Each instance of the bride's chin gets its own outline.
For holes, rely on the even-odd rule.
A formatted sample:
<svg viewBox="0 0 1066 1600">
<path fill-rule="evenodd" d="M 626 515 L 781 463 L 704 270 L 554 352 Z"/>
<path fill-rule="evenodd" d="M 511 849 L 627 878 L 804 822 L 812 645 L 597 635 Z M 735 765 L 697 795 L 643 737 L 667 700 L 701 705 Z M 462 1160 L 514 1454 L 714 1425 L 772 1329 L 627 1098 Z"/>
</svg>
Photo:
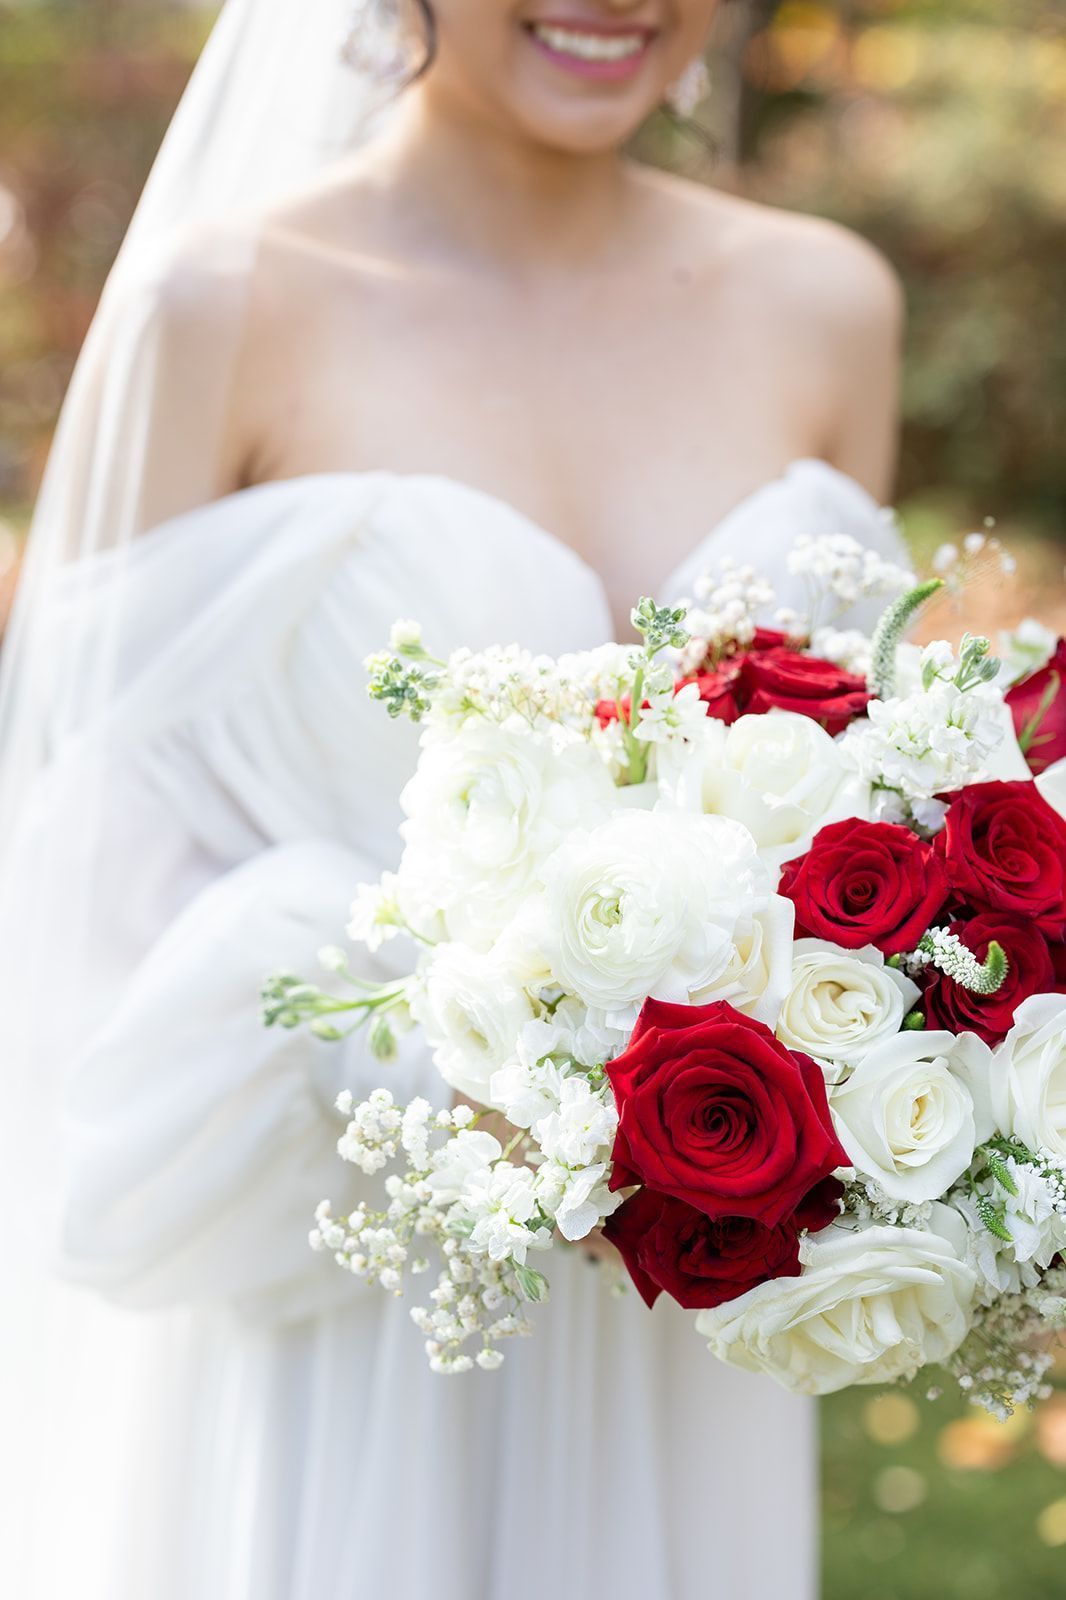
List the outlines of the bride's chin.
<svg viewBox="0 0 1066 1600">
<path fill-rule="evenodd" d="M 611 95 L 593 92 L 563 96 L 518 92 L 504 104 L 505 112 L 514 127 L 532 141 L 548 149 L 579 155 L 604 154 L 624 146 L 658 107 L 660 100 L 632 87 L 625 93 Z"/>
</svg>

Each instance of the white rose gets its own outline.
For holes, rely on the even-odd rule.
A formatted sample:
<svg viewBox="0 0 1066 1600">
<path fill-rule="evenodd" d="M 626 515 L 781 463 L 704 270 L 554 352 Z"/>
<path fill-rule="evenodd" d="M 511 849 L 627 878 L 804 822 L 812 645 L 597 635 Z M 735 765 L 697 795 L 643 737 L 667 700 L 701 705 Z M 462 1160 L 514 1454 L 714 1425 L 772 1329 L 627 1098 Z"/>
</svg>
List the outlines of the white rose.
<svg viewBox="0 0 1066 1600">
<path fill-rule="evenodd" d="M 534 883 L 538 865 L 575 826 L 590 826 L 614 807 L 616 791 L 599 756 L 583 739 L 559 744 L 557 738 L 485 723 L 466 723 L 451 737 L 425 743 L 415 775 L 403 791 L 405 851 L 399 874 L 403 902 L 417 924 L 442 911 L 449 935 L 475 948 L 486 949 L 518 911 Z"/>
<path fill-rule="evenodd" d="M 872 946 L 849 952 L 832 943 L 810 938 L 796 941 L 793 948 L 791 983 L 777 1022 L 777 1036 L 788 1046 L 828 1062 L 854 1064 L 875 1045 L 898 1034 L 905 1015 L 913 1008 L 921 990 L 903 973 L 885 965 L 883 954 Z"/>
<path fill-rule="evenodd" d="M 992 1077 L 995 1120 L 1000 1132 L 1018 1137 L 1032 1151 L 1046 1150 L 1057 1157 L 1066 1158 L 1066 996 L 1049 994 L 1029 997 L 1016 1009 L 1013 1027 L 994 1053 Z"/>
<path fill-rule="evenodd" d="M 424 1029 L 442 1076 L 449 1085 L 480 1103 L 489 1103 L 491 1081 L 495 1073 L 513 1058 L 517 1037 L 534 1016 L 533 1004 L 510 962 L 498 951 L 480 952 L 455 942 L 440 947 L 433 954 L 422 976 L 422 993 L 416 993 L 411 1010 Z"/>
<path fill-rule="evenodd" d="M 881 1384 L 912 1377 L 922 1366 L 947 1359 L 966 1337 L 976 1282 L 974 1271 L 961 1260 L 959 1247 L 937 1233 L 883 1226 L 855 1228 L 834 1224 L 806 1242 L 807 1263 L 799 1277 L 773 1280 L 722 1306 L 699 1313 L 696 1325 L 718 1357 L 741 1368 L 767 1373 L 792 1392 L 821 1395 L 853 1385 Z"/>
<path fill-rule="evenodd" d="M 1043 798 L 1060 816 L 1066 818 L 1066 757 L 1048 766 L 1043 773 L 1035 778 L 1036 787 Z"/>
<path fill-rule="evenodd" d="M 663 759 L 659 777 L 665 793 L 680 807 L 735 819 L 748 828 L 768 860 L 777 865 L 804 851 L 818 828 L 843 816 L 864 816 L 869 805 L 864 785 L 856 782 L 838 744 L 812 718 L 775 709 L 766 714 L 742 716 L 730 728 L 710 718 L 702 735 Z"/>
<path fill-rule="evenodd" d="M 830 1107 L 840 1139 L 857 1170 L 878 1183 L 893 1198 L 916 1204 L 940 1198 L 971 1162 L 976 1144 L 991 1133 L 990 1090 L 991 1050 L 974 1035 L 915 1030 L 885 1040 L 863 1056 L 848 1081 L 830 1092 Z"/>
<path fill-rule="evenodd" d="M 705 989 L 693 992 L 690 997 L 693 1005 L 727 1000 L 736 1010 L 774 1027 L 790 981 L 795 913 L 793 903 L 776 894 L 771 899 L 767 910 L 738 925 L 729 962 L 721 977 Z"/>
<path fill-rule="evenodd" d="M 575 831 L 543 868 L 542 946 L 558 984 L 589 1006 L 603 1010 L 609 1021 L 640 1006 L 647 997 L 684 1002 L 722 978 L 732 958 L 737 925 L 768 904 L 768 879 L 749 833 L 734 821 L 660 810 L 620 812 L 590 832 Z"/>
</svg>

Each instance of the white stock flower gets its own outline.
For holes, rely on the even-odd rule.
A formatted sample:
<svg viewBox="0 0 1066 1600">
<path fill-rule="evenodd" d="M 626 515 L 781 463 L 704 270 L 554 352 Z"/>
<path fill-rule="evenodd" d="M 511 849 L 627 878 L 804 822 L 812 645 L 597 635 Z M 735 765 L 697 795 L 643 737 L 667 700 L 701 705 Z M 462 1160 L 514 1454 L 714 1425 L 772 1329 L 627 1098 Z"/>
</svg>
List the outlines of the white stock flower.
<svg viewBox="0 0 1066 1600">
<path fill-rule="evenodd" d="M 425 743 L 416 772 L 400 797 L 407 819 L 402 829 L 406 845 L 400 873 L 404 896 L 428 915 L 443 911 L 449 935 L 479 949 L 487 948 L 515 915 L 534 884 L 539 864 L 575 826 L 590 825 L 614 805 L 615 788 L 602 761 L 588 743 L 575 737 L 561 744 L 556 736 L 481 722 L 463 725 L 453 736 Z"/>
<path fill-rule="evenodd" d="M 618 1123 L 618 1113 L 610 1091 L 595 1092 L 583 1076 L 574 1074 L 563 1081 L 556 1108 L 537 1121 L 533 1131 L 538 1144 L 548 1159 L 568 1168 L 584 1167 L 594 1162 L 597 1156 L 613 1143 Z"/>
<path fill-rule="evenodd" d="M 695 1325 L 718 1357 L 746 1370 L 765 1372 L 791 1391 L 821 1396 L 854 1385 L 882 1384 L 912 1377 L 925 1364 L 943 1361 L 957 1349 L 968 1331 L 976 1281 L 972 1268 L 961 1259 L 960 1247 L 938 1233 L 875 1225 L 855 1229 L 837 1223 L 806 1240 L 806 1263 L 800 1276 L 771 1281 L 716 1309 L 701 1311 Z"/>
<path fill-rule="evenodd" d="M 609 1191 L 606 1181 L 609 1175 L 608 1163 L 603 1162 L 573 1170 L 548 1160 L 537 1170 L 536 1189 L 539 1202 L 545 1211 L 552 1216 L 561 1235 L 571 1242 L 584 1238 L 622 1203 L 622 1195 Z"/>
<path fill-rule="evenodd" d="M 405 922 L 398 898 L 398 881 L 395 874 L 386 871 L 377 884 L 363 884 L 358 887 L 350 909 L 347 935 L 354 941 L 362 943 L 372 952 L 397 933 Z"/>
<path fill-rule="evenodd" d="M 564 1081 L 563 1069 L 550 1058 L 540 1061 L 532 1061 L 518 1057 L 492 1074 L 486 1103 L 499 1109 L 515 1127 L 528 1128 L 557 1108 Z"/>
<path fill-rule="evenodd" d="M 672 686 L 655 694 L 648 705 L 642 711 L 635 735 L 639 741 L 660 744 L 673 740 L 693 738 L 699 734 L 707 718 L 706 706 L 701 697 L 698 683 L 689 683 L 675 693 Z"/>
<path fill-rule="evenodd" d="M 900 790 L 909 800 L 928 801 L 940 793 L 953 792 L 979 780 L 1021 776 L 1009 711 L 995 686 L 983 685 L 963 691 L 940 677 L 929 686 L 904 697 L 870 701 L 866 721 L 853 723 L 842 737 L 841 747 L 864 780 Z"/>
<path fill-rule="evenodd" d="M 424 1181 L 436 1206 L 446 1206 L 460 1200 L 469 1185 L 476 1179 L 485 1184 L 492 1166 L 502 1156 L 502 1148 L 495 1136 L 483 1131 L 463 1129 L 434 1152 L 432 1158 L 432 1170 Z"/>
<path fill-rule="evenodd" d="M 474 1252 L 483 1252 L 494 1262 L 510 1258 L 522 1264 L 529 1248 L 546 1248 L 550 1240 L 547 1230 L 528 1227 L 538 1209 L 534 1172 L 527 1167 L 500 1160 L 490 1169 L 477 1170 L 468 1178 L 459 1202 L 463 1212 L 474 1224 L 469 1237 L 469 1248 Z"/>
<path fill-rule="evenodd" d="M 777 1036 L 788 1046 L 827 1062 L 854 1064 L 879 1043 L 898 1034 L 905 1015 L 914 1007 L 921 990 L 905 973 L 885 965 L 883 954 L 871 945 L 851 952 L 823 940 L 809 938 L 797 940 L 792 948 L 791 983 L 777 1022 Z"/>
<path fill-rule="evenodd" d="M 422 629 L 420 624 L 416 621 L 408 619 L 397 619 L 392 625 L 390 630 L 389 641 L 390 648 L 395 652 L 399 652 L 420 647 L 422 643 Z"/>
<path fill-rule="evenodd" d="M 775 709 L 765 714 L 741 716 L 730 728 L 711 718 L 690 745 L 671 753 L 659 767 L 661 789 L 674 804 L 692 811 L 733 818 L 748 829 L 767 859 L 777 865 L 806 849 L 813 834 L 826 823 L 844 816 L 865 816 L 864 794 L 856 783 L 838 744 L 810 717 Z"/>
<path fill-rule="evenodd" d="M 992 1077 L 994 1114 L 1000 1132 L 1017 1137 L 1032 1151 L 1046 1150 L 1057 1158 L 1066 1158 L 1066 996 L 1048 994 L 1029 997 L 1016 1009 L 1013 1027 L 994 1052 Z"/>
<path fill-rule="evenodd" d="M 648 996 L 683 1002 L 721 978 L 732 959 L 736 926 L 767 904 L 768 880 L 748 831 L 734 822 L 668 810 L 620 812 L 590 832 L 574 831 L 543 869 L 542 946 L 558 984 L 591 1007 L 605 1010 L 608 1022 L 634 1012 Z"/>
<path fill-rule="evenodd" d="M 489 1101 L 492 1076 L 513 1057 L 517 1037 L 534 1015 L 533 1004 L 509 960 L 498 950 L 479 952 L 459 943 L 441 945 L 433 952 L 422 976 L 422 989 L 412 1000 L 412 1011 L 424 1028 L 442 1076 L 453 1088 L 484 1104 Z"/>
<path fill-rule="evenodd" d="M 971 1195 L 958 1194 L 952 1202 L 965 1218 L 970 1228 L 970 1260 L 992 1295 L 1014 1294 L 1037 1287 L 1044 1271 L 1066 1246 L 1066 1218 L 1044 1175 L 1029 1164 L 1008 1156 L 1004 1161 L 1015 1186 L 1015 1195 L 995 1186 L 994 1203 L 1002 1203 L 1002 1219 L 1011 1241 L 998 1238 L 987 1227 Z"/>
<path fill-rule="evenodd" d="M 892 1198 L 915 1204 L 940 1198 L 969 1166 L 977 1143 L 991 1134 L 990 1085 L 991 1051 L 974 1035 L 915 1029 L 885 1040 L 863 1056 L 848 1081 L 830 1092 L 830 1107 L 840 1140 L 858 1171 L 878 1184 Z"/>
<path fill-rule="evenodd" d="M 739 1011 L 773 1027 L 788 989 L 791 971 L 795 909 L 791 901 L 774 894 L 766 910 L 738 923 L 728 964 L 719 978 L 702 989 L 691 992 L 691 1003 L 703 1005 L 716 1001 L 726 1001 Z"/>
</svg>

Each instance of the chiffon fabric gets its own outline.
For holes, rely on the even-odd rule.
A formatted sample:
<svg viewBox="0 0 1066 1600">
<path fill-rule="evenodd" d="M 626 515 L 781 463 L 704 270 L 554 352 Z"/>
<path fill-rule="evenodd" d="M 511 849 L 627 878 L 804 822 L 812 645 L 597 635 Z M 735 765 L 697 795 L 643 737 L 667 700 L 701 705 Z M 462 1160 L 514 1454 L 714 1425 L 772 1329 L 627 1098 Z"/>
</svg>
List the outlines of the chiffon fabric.
<svg viewBox="0 0 1066 1600">
<path fill-rule="evenodd" d="M 434 652 L 511 641 L 551 653 L 597 645 L 613 632 L 601 579 L 566 546 L 496 498 L 437 476 L 341 472 L 249 488 L 155 526 L 123 553 L 86 556 L 58 576 L 43 621 L 59 649 L 75 651 L 105 614 L 122 618 L 112 663 L 117 690 L 44 771 L 27 826 L 28 855 L 77 849 L 80 796 L 102 793 L 107 824 L 94 847 L 90 977 L 65 1094 L 58 1269 L 72 1288 L 38 1355 L 64 1405 L 20 1469 L 40 1490 L 17 1530 L 27 1600 L 521 1600 L 625 1594 L 664 1600 L 810 1600 L 816 1591 L 815 1437 L 810 1403 L 715 1362 L 678 1308 L 610 1293 L 604 1272 L 575 1249 L 552 1254 L 552 1297 L 496 1375 L 432 1376 L 404 1302 L 356 1282 L 306 1245 L 315 1204 L 328 1194 L 339 1208 L 372 1185 L 338 1160 L 335 1094 L 388 1082 L 398 1096 L 442 1097 L 430 1060 L 413 1034 L 393 1066 L 373 1061 L 358 1036 L 340 1046 L 260 1026 L 256 993 L 263 975 L 282 968 L 314 976 L 318 948 L 339 938 L 354 887 L 397 861 L 400 790 L 417 757 L 417 733 L 366 698 L 362 663 L 398 616 L 417 617 Z M 683 596 L 707 564 L 728 555 L 771 571 L 784 604 L 803 605 L 783 558 L 798 533 L 846 532 L 893 559 L 903 558 L 892 521 L 856 483 L 822 461 L 802 459 L 732 512 L 660 588 L 660 599 Z M 358 964 L 383 974 L 404 958 L 394 945 Z"/>
</svg>

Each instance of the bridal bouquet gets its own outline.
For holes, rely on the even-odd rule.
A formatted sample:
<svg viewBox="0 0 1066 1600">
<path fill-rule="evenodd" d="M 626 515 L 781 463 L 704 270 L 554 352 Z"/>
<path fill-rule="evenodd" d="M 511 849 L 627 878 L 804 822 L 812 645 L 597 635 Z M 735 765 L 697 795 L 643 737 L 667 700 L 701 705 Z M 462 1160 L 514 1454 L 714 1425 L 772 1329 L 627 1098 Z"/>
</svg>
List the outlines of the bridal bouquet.
<svg viewBox="0 0 1066 1600">
<path fill-rule="evenodd" d="M 381 986 L 362 981 L 341 949 L 321 953 L 332 987 L 276 976 L 265 986 L 266 1021 L 336 1038 L 360 1025 L 385 1061 L 403 1029 L 422 1028 L 442 1080 L 441 1104 L 397 1104 L 386 1086 L 359 1103 L 343 1093 L 340 1156 L 383 1181 L 380 1202 L 338 1217 L 322 1203 L 310 1241 L 351 1272 L 397 1294 L 436 1259 L 435 1285 L 412 1313 L 435 1371 L 497 1368 L 504 1337 L 530 1332 L 528 1306 L 547 1297 L 547 1253 L 602 1228 L 648 1307 L 665 1294 L 684 1307 L 716 1356 L 810 1394 L 910 1377 L 930 1362 L 945 1365 L 972 1396 L 1000 1416 L 1040 1394 L 1050 1358 L 1032 1347 L 1035 1333 L 1066 1318 L 1066 647 L 1034 622 L 1021 626 L 997 662 L 985 638 L 918 648 L 902 643 L 909 620 L 945 579 L 917 581 L 843 536 L 802 540 L 788 559 L 811 593 L 806 617 L 778 612 L 776 632 L 754 622 L 773 603 L 772 585 L 750 570 L 723 565 L 677 608 L 641 600 L 631 616 L 640 645 L 612 644 L 551 660 L 512 647 L 431 657 L 414 623 L 396 623 L 389 650 L 368 662 L 371 695 L 423 725 L 419 765 L 405 792 L 400 869 L 358 889 L 347 934 L 370 949 L 399 936 L 411 945 L 410 975 Z M 873 594 L 887 602 L 872 638 L 834 626 L 845 608 Z M 985 536 L 939 561 L 955 583 Z"/>
</svg>

